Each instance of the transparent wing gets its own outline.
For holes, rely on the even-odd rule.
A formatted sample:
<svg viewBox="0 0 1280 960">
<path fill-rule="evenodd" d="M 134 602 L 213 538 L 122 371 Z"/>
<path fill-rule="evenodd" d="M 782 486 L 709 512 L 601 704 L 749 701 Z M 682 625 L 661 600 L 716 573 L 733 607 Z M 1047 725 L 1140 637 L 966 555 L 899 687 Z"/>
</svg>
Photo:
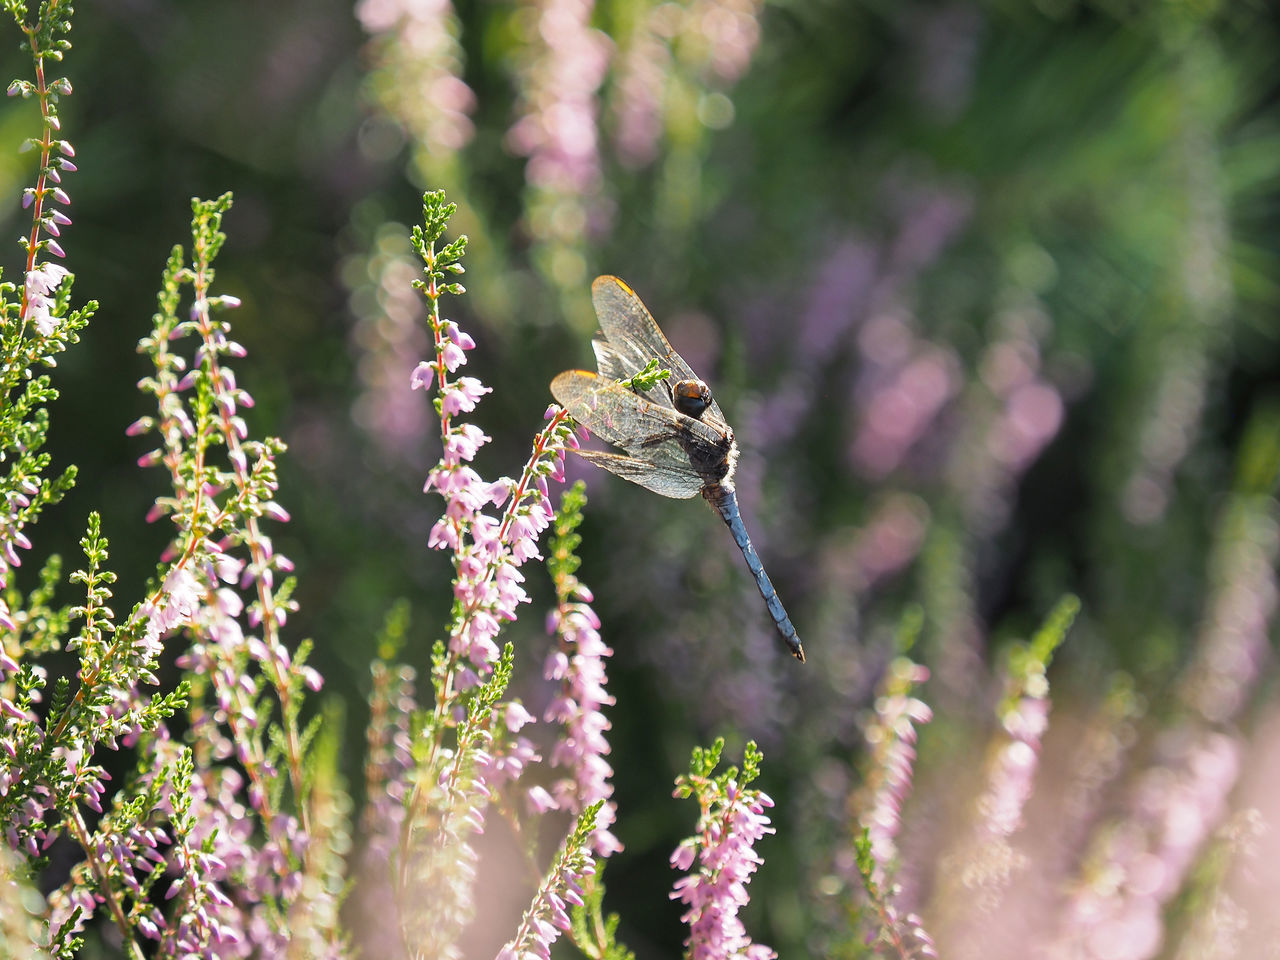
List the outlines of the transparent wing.
<svg viewBox="0 0 1280 960">
<path fill-rule="evenodd" d="M 605 275 L 597 278 L 592 285 L 592 301 L 605 339 L 611 349 L 611 365 L 616 364 L 622 374 L 601 370 L 601 375 L 614 379 L 626 379 L 644 367 L 650 358 L 658 358 L 672 371 L 675 379 L 697 379 L 695 375 L 666 339 L 652 316 L 636 293 L 620 278 Z"/>
<path fill-rule="evenodd" d="M 576 419 L 598 437 L 625 450 L 628 455 L 578 451 L 589 461 L 664 496 L 686 498 L 697 494 L 707 481 L 699 473 L 694 461 L 705 463 L 723 460 L 726 436 L 707 423 L 686 416 L 673 409 L 652 402 L 613 381 L 585 371 L 565 371 L 552 381 L 551 390 L 557 401 Z"/>
<path fill-rule="evenodd" d="M 653 401 L 671 405 L 670 390 L 673 383 L 686 379 L 700 379 L 666 339 L 653 317 L 635 292 L 622 279 L 607 275 L 596 278 L 592 287 L 593 305 L 601 326 L 603 339 L 598 338 L 592 342 L 601 376 L 613 380 L 626 380 L 641 370 L 652 357 L 660 360 L 672 373 L 671 380 L 659 383 L 644 395 Z M 718 424 L 727 423 L 714 400 L 702 417 Z"/>
<path fill-rule="evenodd" d="M 705 444 L 713 448 L 723 444 L 727 433 L 702 419 L 694 419 L 666 406 L 654 403 L 610 379 L 585 371 L 576 370 L 561 373 L 551 382 L 551 391 L 556 400 L 578 421 L 588 427 L 593 434 L 644 459 L 655 460 L 655 449 L 668 440 L 677 450 L 681 450 L 679 438 L 694 444 Z"/>
<path fill-rule="evenodd" d="M 676 469 L 633 457 L 601 451 L 579 450 L 574 452 L 584 459 L 617 475 L 662 496 L 686 500 L 699 494 L 703 486 L 703 480 L 687 468 Z"/>
</svg>

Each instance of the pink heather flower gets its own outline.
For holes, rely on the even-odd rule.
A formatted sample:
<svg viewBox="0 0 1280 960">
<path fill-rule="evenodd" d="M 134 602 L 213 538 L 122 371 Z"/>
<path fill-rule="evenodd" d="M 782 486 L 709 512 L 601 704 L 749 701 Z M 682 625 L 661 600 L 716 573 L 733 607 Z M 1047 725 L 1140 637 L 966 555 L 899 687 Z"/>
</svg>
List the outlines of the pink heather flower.
<svg viewBox="0 0 1280 960">
<path fill-rule="evenodd" d="M 475 350 L 476 344 L 471 335 L 462 330 L 456 322 L 451 321 L 444 321 L 445 332 L 449 340 L 465 351 Z"/>
<path fill-rule="evenodd" d="M 482 504 L 486 502 L 494 506 L 498 506 L 504 503 L 515 488 L 515 482 L 509 478 L 503 477 L 482 488 L 481 499 Z"/>
<path fill-rule="evenodd" d="M 569 931 L 572 925 L 565 904 L 581 905 L 583 901 L 581 881 L 595 873 L 595 864 L 585 847 L 586 825 L 580 820 L 576 829 L 566 840 L 554 864 L 540 885 L 523 917 L 514 937 L 497 953 L 497 960 L 549 960 L 551 946 L 563 931 Z"/>
<path fill-rule="evenodd" d="M 503 718 L 508 730 L 512 732 L 517 732 L 525 725 L 536 720 L 519 702 L 511 702 L 506 705 Z"/>
<path fill-rule="evenodd" d="M 492 439 L 476 426 L 468 423 L 459 425 L 456 429 L 452 429 L 444 441 L 443 461 L 451 463 L 459 463 L 473 460 L 479 448 Z"/>
<path fill-rule="evenodd" d="M 459 366 L 465 363 L 465 355 L 461 347 L 457 344 L 451 341 L 446 341 L 442 344 L 441 351 L 442 362 L 446 370 L 450 372 L 455 372 Z"/>
<path fill-rule="evenodd" d="M 528 600 L 518 566 L 537 553 L 536 536 L 550 522 L 544 498 L 536 482 L 545 461 L 557 455 L 554 437 L 563 432 L 563 420 L 552 421 L 535 440 L 535 448 L 518 482 L 503 478 L 487 484 L 471 468 L 449 461 L 449 452 L 467 453 L 485 437 L 477 430 L 449 421 L 446 430 L 445 457 L 429 475 L 425 489 L 436 489 L 446 497 L 445 516 L 432 527 L 429 546 L 454 550 L 457 576 L 453 590 L 465 613 L 449 644 L 451 652 L 466 656 L 476 668 L 486 669 L 497 659 L 498 645 L 494 642 L 503 622 L 516 619 L 518 605 Z M 471 377 L 457 381 L 477 399 L 489 390 Z M 502 520 L 480 512 L 486 505 L 505 505 Z M 440 388 L 446 403 L 453 383 Z M 455 431 L 460 435 L 456 443 L 449 442 Z"/>
<path fill-rule="evenodd" d="M 883 883 L 885 873 L 897 858 L 896 837 L 901 826 L 901 808 L 911 790 L 915 757 L 916 726 L 932 720 L 932 712 L 928 705 L 912 695 L 914 688 L 928 679 L 929 670 L 905 657 L 898 657 L 890 665 L 881 684 L 875 703 L 875 716 L 863 731 L 870 750 L 869 767 L 860 804 L 860 823 L 868 832 L 872 854 L 877 866 L 876 883 Z"/>
<path fill-rule="evenodd" d="M 455 321 L 444 321 L 442 325 L 444 336 L 440 341 L 439 350 L 439 361 L 448 372 L 452 373 L 467 362 L 465 352 L 474 349 L 476 345 L 474 339 L 468 334 L 462 331 Z"/>
<path fill-rule="evenodd" d="M 696 773 L 698 760 L 695 752 L 695 772 L 678 778 L 675 797 L 696 796 L 701 809 L 697 834 L 683 841 L 669 858 L 674 868 L 694 871 L 676 881 L 670 897 L 687 905 L 682 917 L 691 932 L 685 942 L 689 960 L 772 960 L 776 955 L 773 949 L 751 942 L 737 913 L 749 900 L 746 885 L 763 860 L 754 850 L 755 842 L 774 831 L 764 810 L 774 804 L 766 794 L 753 788 L 741 788 L 736 781 Z M 753 743 L 748 745 L 747 769 L 754 753 L 757 764 L 759 756 Z"/>
<path fill-rule="evenodd" d="M 477 492 L 485 485 L 481 477 L 471 468 L 445 463 L 430 471 L 423 492 L 429 492 L 434 489 L 451 502 L 450 506 L 454 505 L 455 500 L 462 501 L 467 512 L 476 510 L 487 498 L 487 494 Z"/>
<path fill-rule="evenodd" d="M 403 127 L 429 158 L 447 158 L 466 145 L 475 131 L 468 114 L 475 110 L 475 95 L 463 80 L 458 20 L 449 0 L 360 0 L 355 12 L 363 27 L 377 39 L 377 73 L 382 81 L 373 86 L 385 110 Z"/>
<path fill-rule="evenodd" d="M 435 371 L 435 367 L 432 362 L 422 361 L 417 366 L 412 373 L 410 383 L 412 389 L 418 389 L 429 390 L 434 382 Z"/>
<path fill-rule="evenodd" d="M 521 585 L 526 576 L 508 563 L 503 563 L 493 575 L 494 601 L 494 609 L 509 620 L 515 620 L 517 605 L 528 601 L 525 590 Z"/>
<path fill-rule="evenodd" d="M 670 896 L 688 906 L 681 919 L 690 926 L 690 935 L 685 941 L 690 960 L 726 960 L 743 956 L 756 960 L 778 956 L 770 948 L 752 943 L 737 913 L 749 900 L 745 885 L 762 862 L 752 845 L 766 834 L 774 832 L 762 810 L 773 803 L 767 796 L 756 791 L 738 795 L 731 785 L 722 822 L 704 823 L 698 843 L 700 870 L 678 880 Z M 672 858 L 673 865 L 687 862 L 689 858 L 683 845 Z"/>
<path fill-rule="evenodd" d="M 175 567 L 167 575 L 160 593 L 142 612 L 148 619 L 143 638 L 144 647 L 151 656 L 159 655 L 162 638 L 173 630 L 190 623 L 201 608 L 201 591 L 199 583 L 186 567 Z"/>
<path fill-rule="evenodd" d="M 40 336 L 49 336 L 55 331 L 60 318 L 55 317 L 50 312 L 54 305 L 53 295 L 65 278 L 69 275 L 69 271 L 60 265 L 51 263 L 42 263 L 26 275 L 25 286 L 28 307 L 27 314 Z"/>
<path fill-rule="evenodd" d="M 526 799 L 528 807 L 533 814 L 541 814 L 558 808 L 555 800 L 547 790 L 540 786 L 535 786 L 526 791 Z"/>
<path fill-rule="evenodd" d="M 561 682 L 558 692 L 545 709 L 544 720 L 560 724 L 561 732 L 551 756 L 551 763 L 565 773 L 551 788 L 558 806 L 575 814 L 600 801 L 591 842 L 596 855 L 607 857 L 623 847 L 609 829 L 616 819 L 616 806 L 609 800 L 614 789 L 610 779 L 614 772 L 604 758 L 611 751 L 605 735 L 611 726 L 602 709 L 615 703 L 606 688 L 605 659 L 613 653 L 599 635 L 600 620 L 590 606 L 591 592 L 570 572 L 552 566 L 559 605 L 547 616 L 547 632 L 559 638 L 556 648 L 549 652 L 544 665 L 544 677 Z M 555 518 L 546 495 L 545 478 L 539 478 L 538 499 L 544 525 Z"/>
<path fill-rule="evenodd" d="M 69 271 L 60 265 L 51 263 L 42 263 L 26 275 L 26 289 L 29 298 L 37 296 L 49 296 L 59 287 L 64 279 L 69 275 Z"/>
<path fill-rule="evenodd" d="M 477 766 L 480 773 L 479 782 L 489 791 L 495 790 L 504 785 L 517 781 L 527 766 L 542 759 L 532 742 L 524 736 L 517 736 L 507 741 L 495 744 L 493 748 Z"/>
<path fill-rule="evenodd" d="M 492 392 L 492 388 L 485 386 L 477 379 L 473 377 L 463 377 L 445 386 L 442 396 L 442 414 L 450 416 L 465 412 L 472 412 L 483 395 Z"/>
</svg>

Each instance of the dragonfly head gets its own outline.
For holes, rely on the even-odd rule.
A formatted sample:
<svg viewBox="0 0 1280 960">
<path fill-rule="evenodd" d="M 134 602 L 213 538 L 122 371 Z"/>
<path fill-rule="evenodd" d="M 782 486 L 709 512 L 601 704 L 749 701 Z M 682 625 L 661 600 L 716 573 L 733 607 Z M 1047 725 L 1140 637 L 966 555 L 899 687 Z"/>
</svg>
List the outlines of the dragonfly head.
<svg viewBox="0 0 1280 960">
<path fill-rule="evenodd" d="M 701 418 L 702 413 L 712 404 L 712 396 L 710 388 L 704 381 L 696 379 L 685 379 L 676 383 L 673 389 L 673 401 L 676 408 L 679 412 L 695 419 Z"/>
</svg>

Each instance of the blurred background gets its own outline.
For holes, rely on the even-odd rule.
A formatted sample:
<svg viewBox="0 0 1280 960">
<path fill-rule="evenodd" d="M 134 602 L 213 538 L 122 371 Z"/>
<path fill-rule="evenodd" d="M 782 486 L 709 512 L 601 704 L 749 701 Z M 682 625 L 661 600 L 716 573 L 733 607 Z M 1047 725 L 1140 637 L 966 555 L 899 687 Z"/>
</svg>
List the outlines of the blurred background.
<svg viewBox="0 0 1280 960">
<path fill-rule="evenodd" d="M 148 331 L 160 270 L 172 243 L 188 243 L 189 197 L 235 193 L 215 290 L 244 299 L 231 321 L 249 353 L 236 372 L 257 401 L 250 430 L 286 439 L 280 500 L 294 515 L 274 541 L 298 566 L 293 641 L 312 636 L 327 692 L 347 705 L 351 788 L 358 794 L 369 659 L 389 604 L 403 596 L 414 610 L 407 660 L 423 670 L 450 603 L 448 559 L 425 548 L 441 502 L 420 492 L 440 445 L 430 406 L 407 382 L 429 347 L 407 237 L 424 189 L 443 187 L 460 206 L 453 225 L 470 236 L 466 295 L 446 307 L 479 344 L 467 371 L 494 388 L 472 419 L 494 438 L 476 464 L 487 478 L 518 473 L 560 370 L 591 365 L 589 283 L 598 272 L 620 274 L 639 292 L 690 365 L 711 382 L 743 448 L 738 488 L 748 526 L 810 656 L 803 667 L 786 656 L 724 525 L 704 504 L 668 501 L 591 471 L 581 568 L 613 649 L 611 731 L 623 852 L 609 863 L 607 906 L 624 914 L 619 936 L 643 958 L 677 956 L 683 935 L 666 857 L 697 815 L 669 795 L 693 745 L 724 733 L 736 759 L 747 737 L 760 741 L 778 835 L 763 841 L 747 929 L 786 956 L 861 956 L 850 849 L 868 725 L 905 608 L 921 605 L 925 623 L 912 657 L 930 669 L 915 791 L 904 808 L 902 904 L 922 911 L 945 956 L 1258 956 L 1280 886 L 1277 790 L 1274 640 L 1280 434 L 1278 21 L 1264 0 L 885 2 L 881 0 L 400 0 L 184 3 L 83 1 L 76 13 L 62 132 L 78 150 L 65 246 L 79 298 L 103 303 L 83 342 L 60 366 L 52 438 L 55 463 L 80 465 L 79 488 L 41 524 L 36 550 L 74 556 L 87 512 L 100 509 L 126 607 L 151 573 L 168 532 L 141 523 L 164 478 L 133 465 L 146 447 L 123 432 L 148 406 L 132 385 L 150 369 L 133 347 Z M 1050 674 L 1052 709 L 1026 826 L 1000 865 L 973 851 L 1010 641 L 1026 638 L 1068 591 L 1083 609 Z M 536 563 L 525 568 L 534 604 L 506 633 L 518 646 L 518 694 L 540 709 L 548 586 Z M 0 154 L 4 224 L 17 237 L 32 155 Z M 30 101 L 0 107 L 2 142 L 16 143 L 35 129 Z M 475 956 L 491 955 L 511 929 L 504 919 L 477 933 Z M 7 75 L 27 75 L 11 30 Z"/>
</svg>

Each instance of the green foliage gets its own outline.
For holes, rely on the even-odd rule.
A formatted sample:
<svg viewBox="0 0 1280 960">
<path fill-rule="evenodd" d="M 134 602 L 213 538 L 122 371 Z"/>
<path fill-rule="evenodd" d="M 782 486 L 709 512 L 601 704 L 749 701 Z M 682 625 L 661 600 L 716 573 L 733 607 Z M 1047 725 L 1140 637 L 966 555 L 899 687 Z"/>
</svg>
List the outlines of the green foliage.
<svg viewBox="0 0 1280 960">
<path fill-rule="evenodd" d="M 696 745 L 692 748 L 688 776 L 682 775 L 677 780 L 676 797 L 687 798 L 695 793 L 696 782 L 708 779 L 719 764 L 725 743 L 724 737 L 717 737 L 709 748 Z M 721 784 L 737 777 L 737 768 L 731 766 L 724 771 L 718 779 Z"/>
<path fill-rule="evenodd" d="M 657 358 L 651 358 L 642 369 L 630 378 L 619 381 L 620 385 L 642 393 L 653 388 L 657 383 L 670 378 L 670 370 L 661 367 L 660 362 Z"/>
<path fill-rule="evenodd" d="M 1264 398 L 1248 420 L 1240 444 L 1235 473 L 1235 490 L 1244 495 L 1271 495 L 1280 483 L 1280 399 L 1268 396 Z"/>
<path fill-rule="evenodd" d="M 481 756 L 487 755 L 493 741 L 492 714 L 511 680 L 515 650 L 508 642 L 488 679 L 463 695 L 464 717 L 456 730 L 456 745 L 452 748 L 443 747 L 439 739 L 430 740 L 431 748 L 424 754 L 419 752 L 412 793 L 406 800 L 406 814 L 396 868 L 396 895 L 403 921 L 402 936 L 426 955 L 455 956 L 460 933 L 475 911 L 471 888 L 475 855 L 470 840 L 483 823 L 483 810 L 491 797 L 476 772 Z M 441 728 L 438 714 L 427 728 L 428 733 Z"/>
<path fill-rule="evenodd" d="M 457 204 L 445 201 L 445 191 L 440 190 L 424 193 L 422 206 L 423 226 L 414 225 L 410 243 L 424 263 L 425 280 L 414 280 L 414 288 L 424 292 L 431 304 L 434 315 L 438 309 L 438 300 L 441 293 L 463 295 L 466 287 L 455 281 L 446 282 L 447 276 L 464 274 L 465 269 L 460 262 L 466 251 L 468 238 L 462 234 L 437 251 L 436 245 L 443 236 L 450 219 L 457 211 Z"/>
<path fill-rule="evenodd" d="M 731 784 L 736 784 L 736 791 L 745 791 L 759 776 L 763 754 L 754 741 L 748 741 L 744 748 L 744 758 L 741 772 L 737 766 L 731 765 L 713 778 L 713 773 L 720 762 L 725 742 L 723 737 L 718 737 L 708 749 L 696 745 L 692 751 L 688 774 L 677 776 L 675 796 L 681 799 L 696 796 L 705 803 L 709 798 L 726 796 L 734 792 L 729 789 Z"/>
<path fill-rule="evenodd" d="M 616 936 L 621 917 L 615 912 L 604 916 L 603 907 L 605 892 L 604 878 L 605 866 L 601 863 L 594 874 L 583 882 L 582 904 L 573 906 L 570 915 L 572 927 L 571 934 L 573 942 L 582 955 L 593 960 L 635 960 L 635 954 L 623 944 L 618 942 Z"/>
<path fill-rule="evenodd" d="M 378 660 L 389 662 L 397 657 L 404 646 L 411 622 L 411 604 L 404 598 L 397 598 L 386 613 L 382 629 L 379 634 L 376 648 Z"/>
<path fill-rule="evenodd" d="M 925 624 L 925 615 L 923 607 L 918 604 L 912 604 L 904 610 L 899 621 L 894 641 L 894 649 L 897 655 L 906 657 L 915 646 L 923 631 Z"/>
<path fill-rule="evenodd" d="M 601 83 L 577 91 L 598 167 L 568 188 L 511 155 L 513 122 L 557 102 L 552 77 L 566 32 L 515 6 L 459 5 L 441 12 L 441 45 L 418 66 L 390 55 L 379 83 L 392 117 L 360 118 L 363 163 L 394 154 L 448 178 L 453 203 L 428 193 L 414 240 L 438 346 L 441 295 L 458 292 L 463 250 L 481 281 L 460 309 L 481 316 L 507 406 L 481 424 L 503 445 L 570 348 L 565 326 L 587 325 L 586 280 L 599 269 L 641 278 L 705 353 L 743 450 L 742 474 L 765 559 L 803 629 L 825 638 L 830 659 L 803 678 L 768 671 L 727 561 L 679 505 L 610 496 L 594 505 L 585 543 L 566 497 L 548 560 L 560 602 L 569 599 L 580 552 L 609 552 L 600 612 L 611 645 L 633 658 L 618 698 L 628 711 L 660 698 L 646 716 L 619 724 L 613 762 L 651 761 L 652 744 L 688 744 L 693 726 L 775 738 L 769 790 L 793 816 L 758 893 L 782 954 L 824 954 L 824 938 L 846 921 L 812 916 L 812 890 L 835 875 L 803 843 L 871 870 L 866 838 L 844 840 L 850 812 L 832 792 L 883 758 L 850 748 L 874 698 L 917 693 L 916 657 L 934 675 L 925 690 L 939 717 L 919 744 L 928 823 L 965 823 L 985 755 L 1009 742 L 991 723 L 1055 689 L 1053 712 L 1107 763 L 1049 757 L 1071 801 L 1093 801 L 1086 873 L 1043 877 L 1062 890 L 1119 873 L 1093 843 L 1141 834 L 1140 816 L 1118 808 L 1125 785 L 1192 775 L 1149 745 L 1196 741 L 1205 728 L 1246 745 L 1274 682 L 1264 656 L 1274 583 L 1280 419 L 1274 407 L 1275 203 L 1274 19 L 1262 4 L 900 6 L 868 3 L 734 7 L 737 45 L 707 35 L 706 3 L 601 0 L 581 27 L 605 30 L 613 49 Z M 294 468 L 309 492 L 287 543 L 307 544 L 325 574 L 300 588 L 284 573 L 244 600 L 271 645 L 266 661 L 237 649 L 215 664 L 238 684 L 223 690 L 208 673 L 133 704 L 119 722 L 147 732 L 190 705 L 195 729 L 228 707 L 255 722 L 228 734 L 245 748 L 262 803 L 244 807 L 257 828 L 295 814 L 332 842 L 305 875 L 331 889 L 344 830 L 330 744 L 305 702 L 305 650 L 280 658 L 278 618 L 311 593 L 317 664 L 341 683 L 361 636 L 349 613 L 422 588 L 421 572 L 405 573 L 419 506 L 387 492 L 404 477 L 374 469 L 347 424 L 343 343 L 332 331 L 331 237 L 348 251 L 397 204 L 398 183 L 363 202 L 345 227 L 344 104 L 358 102 L 345 69 L 301 71 L 283 112 L 251 86 L 260 70 L 220 75 L 217 98 L 183 96 L 199 51 L 241 31 L 218 6 L 172 23 L 163 45 L 131 58 L 127 15 L 104 24 L 79 86 L 129 62 L 131 84 L 101 84 L 129 150 L 75 210 L 96 211 L 110 197 L 130 220 L 77 268 L 121 317 L 138 316 L 130 254 L 169 208 L 156 191 L 184 168 L 244 177 L 252 222 L 270 225 L 238 252 L 221 231 L 230 197 L 196 204 L 192 263 L 175 247 L 142 351 L 152 359 L 154 458 L 172 482 L 158 501 L 175 538 L 145 597 L 112 597 L 155 566 L 150 544 L 113 520 L 125 497 L 92 516 L 75 608 L 63 602 L 57 557 L 4 566 L 3 653 L 20 664 L 0 680 L 15 713 L 3 734 L 26 781 L 84 799 L 60 752 L 115 747 L 119 731 L 98 721 L 125 691 L 160 674 L 146 641 L 199 648 L 209 639 L 182 617 L 151 637 L 170 573 L 209 570 L 224 547 L 262 570 L 262 521 L 278 483 L 279 440 L 236 445 L 219 412 L 224 300 L 210 293 L 215 255 L 222 275 L 286 292 L 242 328 L 268 374 L 258 416 L 300 426 L 309 452 Z M 24 305 L 23 277 L 59 240 L 47 229 L 67 79 L 42 76 L 68 50 L 69 3 L 3 1 L 27 39 L 36 74 L 10 87 L 34 121 L 31 260 L 0 286 L 0 482 L 5 531 L 27 535 L 76 478 L 46 452 L 51 417 L 96 490 L 112 491 L 104 424 L 76 411 L 122 409 L 102 376 L 83 377 L 81 406 L 55 405 L 64 358 L 97 305 L 73 306 L 71 275 L 49 292 L 50 333 Z M 441 640 L 432 648 L 433 703 L 412 724 L 421 783 L 450 769 L 469 779 L 459 740 L 502 738 L 478 688 L 454 698 L 457 658 Z M 1169 943 L 1218 909 L 1228 845 L 1215 841 L 1180 896 L 1162 904 Z M 884 409 L 918 415 L 921 430 L 899 457 L 867 466 L 858 443 L 904 427 Z M 618 146 L 639 129 L 628 99 L 647 75 L 655 142 L 647 159 Z M 59 822 L 23 821 L 18 794 L 0 798 L 0 819 L 37 847 Z M 118 796 L 118 825 L 145 823 L 151 786 L 134 782 Z M 386 661 L 409 649 L 407 614 L 392 608 L 377 649 Z M 924 891 L 975 866 L 962 856 L 913 865 Z M 447 108 L 475 127 L 468 146 L 433 133 Z M 189 774 L 219 769 L 214 742 L 193 734 Z M 722 743 L 696 755 L 689 774 L 719 784 Z M 59 957 L 78 949 L 76 912 L 46 939 Z M 1044 423 L 1050 394 L 1063 417 L 1034 452 L 1016 445 Z M 210 338 L 193 371 L 177 343 L 203 323 Z M 379 274 L 368 298 L 381 323 L 399 312 Z M 295 25 L 264 15 L 250 32 L 268 45 Z M 469 83 L 480 99 L 468 122 L 456 84 L 425 82 L 439 76 Z M 614 937 L 596 900 L 594 949 L 606 956 Z M 1026 629 L 1054 608 L 1036 633 L 1006 648 L 990 639 Z M 62 675 L 49 672 L 64 647 L 76 658 Z M 203 602 L 231 581 L 200 579 Z M 267 903 L 273 924 L 292 916 L 281 902 Z M 645 935 L 673 953 L 674 932 Z M 892 907 L 892 882 L 868 892 Z M 445 242 L 449 222 L 472 236 Z M 380 574 L 363 566 L 375 542 Z M 407 462 L 421 447 L 400 435 Z"/>
<path fill-rule="evenodd" d="M 567 602 L 573 585 L 577 582 L 574 576 L 582 562 L 575 552 L 583 541 L 577 530 L 583 519 L 583 511 L 586 505 L 585 484 L 581 479 L 563 491 L 553 525 L 553 532 L 548 544 L 547 567 L 553 582 L 557 587 L 557 596 L 561 603 Z"/>
<path fill-rule="evenodd" d="M 79 642 L 68 646 L 73 649 L 83 643 L 99 644 L 109 635 L 114 632 L 113 613 L 106 603 L 112 595 L 109 585 L 116 581 L 115 573 L 102 568 L 108 558 L 108 540 L 101 534 L 100 516 L 96 512 L 89 515 L 87 534 L 80 542 L 88 563 L 88 569 L 72 572 L 70 582 L 84 585 L 87 596 L 85 605 L 73 607 L 70 612 L 71 620 L 83 619 L 85 622 Z"/>
<path fill-rule="evenodd" d="M 1047 672 L 1055 651 L 1064 641 L 1082 605 L 1077 597 L 1068 594 L 1060 600 L 1028 643 L 1011 645 L 1007 653 L 1007 687 L 1004 700 L 997 712 L 1002 716 L 1014 711 L 1023 697 L 1045 698 L 1048 694 Z"/>
<path fill-rule="evenodd" d="M 504 647 L 500 658 L 489 677 L 468 695 L 466 701 L 466 719 L 459 731 L 459 742 L 469 742 L 480 738 L 482 728 L 487 727 L 492 709 L 500 702 L 511 679 L 514 666 L 515 649 L 513 644 L 507 643 Z"/>
<path fill-rule="evenodd" d="M 873 855 L 869 829 L 864 827 L 854 838 L 854 849 L 857 867 L 867 889 L 868 895 L 874 898 L 878 896 L 878 886 L 875 882 L 874 877 L 877 866 Z"/>
<path fill-rule="evenodd" d="M 69 0 L 41 0 L 37 9 L 34 23 L 27 24 L 28 8 L 26 0 L 4 0 L 4 5 L 22 31 L 27 34 L 30 46 L 41 60 L 45 58 L 60 61 L 71 46 L 68 40 L 60 39 L 71 31 L 71 18 L 74 12 Z"/>
</svg>

